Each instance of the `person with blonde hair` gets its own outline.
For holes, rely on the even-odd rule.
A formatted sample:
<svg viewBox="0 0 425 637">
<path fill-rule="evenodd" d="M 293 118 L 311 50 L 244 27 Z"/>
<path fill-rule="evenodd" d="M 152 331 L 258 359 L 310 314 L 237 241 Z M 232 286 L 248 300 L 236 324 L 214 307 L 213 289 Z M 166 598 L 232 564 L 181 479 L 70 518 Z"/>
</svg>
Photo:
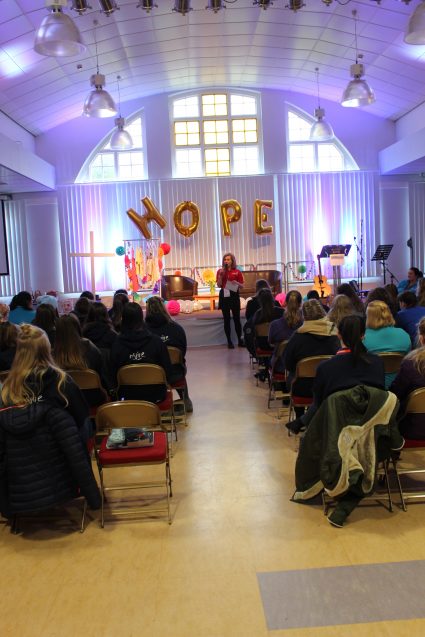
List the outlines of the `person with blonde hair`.
<svg viewBox="0 0 425 637">
<path fill-rule="evenodd" d="M 342 319 L 346 316 L 351 315 L 355 313 L 355 309 L 353 305 L 352 300 L 345 294 L 337 294 L 333 299 L 327 316 L 328 320 L 335 324 L 337 326 Z"/>
<path fill-rule="evenodd" d="M 75 383 L 54 361 L 52 357 L 49 339 L 43 330 L 35 326 L 27 324 L 22 324 L 18 333 L 16 352 L 12 366 L 0 392 L 1 401 L 3 406 L 27 404 L 46 401 L 52 406 L 65 409 L 71 414 L 82 433 L 83 439 L 87 437 L 84 433 L 88 427 L 89 409 L 81 391 Z"/>
<path fill-rule="evenodd" d="M 1 389 L 1 402 L 4 408 L 0 410 L 0 465 L 6 474 L 0 475 L 0 512 L 7 517 L 16 513 L 46 509 L 81 495 L 85 496 L 91 508 L 100 508 L 100 496 L 84 441 L 83 432 L 88 422 L 88 408 L 78 387 L 52 360 L 50 343 L 44 331 L 35 326 L 24 323 L 19 331 L 16 354 L 11 369 Z"/>
<path fill-rule="evenodd" d="M 365 333 L 364 344 L 367 350 L 372 353 L 395 352 L 405 354 L 411 350 L 411 340 L 408 333 L 401 328 L 395 326 L 395 321 L 388 305 L 382 301 L 377 300 L 371 302 L 367 305 L 366 322 L 366 329 Z M 395 373 L 385 373 L 385 388 L 388 388 L 395 377 Z"/>
<path fill-rule="evenodd" d="M 404 415 L 404 410 L 408 396 L 413 390 L 425 387 L 425 318 L 422 318 L 418 325 L 418 340 L 419 346 L 415 349 L 408 353 L 402 362 L 399 372 L 390 387 L 390 391 L 396 394 L 401 403 L 399 425 L 400 432 L 406 439 L 414 439 L 425 440 L 425 414 L 412 414 Z"/>
<path fill-rule="evenodd" d="M 335 355 L 340 346 L 336 325 L 330 322 L 322 305 L 316 298 L 303 302 L 302 311 L 304 322 L 294 333 L 289 340 L 285 350 L 285 366 L 289 373 L 288 378 L 288 385 L 290 387 L 295 374 L 297 363 L 304 358 L 321 355 Z M 313 379 L 306 378 L 295 381 L 292 391 L 298 396 L 311 397 L 313 389 Z M 296 421 L 287 422 L 287 428 L 294 432 L 299 424 L 299 419 L 304 412 L 304 407 L 295 407 Z M 292 422 L 297 422 L 293 427 Z"/>
</svg>

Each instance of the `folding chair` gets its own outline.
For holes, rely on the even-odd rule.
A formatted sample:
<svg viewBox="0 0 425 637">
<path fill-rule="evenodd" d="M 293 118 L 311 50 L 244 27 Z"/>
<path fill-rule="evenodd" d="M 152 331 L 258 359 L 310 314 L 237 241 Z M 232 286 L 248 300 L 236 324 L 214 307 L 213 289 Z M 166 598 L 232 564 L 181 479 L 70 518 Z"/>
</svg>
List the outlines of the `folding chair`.
<svg viewBox="0 0 425 637">
<path fill-rule="evenodd" d="M 268 408 L 270 408 L 271 401 L 277 400 L 290 399 L 290 392 L 286 390 L 276 390 L 276 384 L 285 384 L 287 377 L 286 371 L 282 372 L 275 371 L 276 369 L 285 349 L 288 341 L 283 341 L 278 344 L 275 354 L 275 359 L 270 372 L 268 403 Z M 278 417 L 280 417 L 280 410 L 278 410 Z"/>
<path fill-rule="evenodd" d="M 259 375 L 263 372 L 266 379 L 270 382 L 269 371 L 268 367 L 269 361 L 273 353 L 273 348 L 263 348 L 258 345 L 258 338 L 268 338 L 270 322 L 267 323 L 262 323 L 254 326 L 255 332 L 254 342 L 255 344 L 255 356 L 258 362 L 258 372 L 256 375 L 257 387 L 259 384 Z"/>
<path fill-rule="evenodd" d="M 173 432 L 177 442 L 177 432 L 175 420 L 172 390 L 170 388 L 167 382 L 165 371 L 161 366 L 154 364 L 135 364 L 121 367 L 118 371 L 117 377 L 118 383 L 117 393 L 120 400 L 137 400 L 141 398 L 144 400 L 149 400 L 149 390 L 161 387 L 166 387 L 166 395 L 164 399 L 156 404 L 160 411 L 163 424 L 170 423 L 170 434 L 171 432 L 170 447 L 172 452 L 172 436 Z"/>
<path fill-rule="evenodd" d="M 425 481 L 415 481 L 414 477 L 425 473 L 425 457 L 422 452 L 425 451 L 425 440 L 405 439 L 405 444 L 401 453 L 400 459 L 394 457 L 394 469 L 402 507 L 405 512 L 408 509 L 406 504 L 408 500 L 420 499 L 425 498 Z M 408 395 L 404 416 L 413 415 L 425 415 L 425 387 L 413 391 Z M 403 480 L 401 476 L 407 476 L 408 480 Z"/>
<path fill-rule="evenodd" d="M 102 501 L 101 506 L 101 528 L 105 523 L 105 507 L 106 493 L 116 491 L 164 488 L 162 498 L 166 499 L 165 506 L 149 505 L 146 499 L 140 503 L 139 499 L 134 506 L 118 507 L 111 509 L 112 516 L 133 516 L 139 514 L 167 513 L 168 524 L 171 524 L 170 501 L 172 494 L 170 463 L 167 431 L 162 424 L 160 411 L 157 405 L 146 401 L 126 400 L 106 404 L 100 407 L 96 416 L 96 424 L 99 429 L 104 430 L 119 429 L 129 427 L 145 428 L 154 432 L 153 446 L 116 449 L 107 449 L 108 436 L 104 437 L 100 446 L 96 453 L 96 458 L 100 476 Z M 165 470 L 164 478 L 154 480 L 150 479 L 141 481 L 118 483 L 108 486 L 104 483 L 106 470 L 118 469 L 128 467 L 139 467 L 141 471 L 144 466 L 163 465 Z M 132 476 L 137 472 L 133 471 Z"/>
<path fill-rule="evenodd" d="M 173 400 L 175 418 L 176 422 L 181 422 L 187 427 L 187 419 L 185 397 L 186 393 L 186 380 L 184 375 L 182 378 L 170 384 L 171 390 L 175 390 L 178 394 L 178 398 Z M 184 368 L 183 354 L 181 350 L 176 347 L 171 346 L 167 346 L 168 354 L 169 352 L 170 360 L 172 365 L 181 365 L 182 369 Z M 181 415 L 176 413 L 176 408 L 178 405 L 181 410 Z M 183 397 L 181 398 L 178 393 L 178 390 L 183 392 Z"/>
<path fill-rule="evenodd" d="M 393 374 L 398 373 L 400 367 L 405 355 L 397 352 L 382 352 L 377 354 L 382 358 L 384 365 L 384 370 L 385 374 Z"/>
<path fill-rule="evenodd" d="M 81 390 L 90 408 L 90 417 L 95 418 L 98 407 L 103 404 L 112 400 L 106 390 L 102 385 L 99 375 L 95 370 L 87 369 L 81 370 L 67 370 L 67 373 L 70 375 Z"/>
<path fill-rule="evenodd" d="M 294 392 L 294 388 L 296 381 L 303 379 L 315 379 L 317 368 L 320 363 L 331 358 L 331 355 L 319 355 L 317 356 L 308 357 L 301 360 L 297 363 L 295 374 L 291 384 L 290 395 L 290 402 L 289 419 L 291 419 L 295 412 L 295 407 L 309 407 L 313 401 L 313 396 L 297 396 Z M 290 435 L 289 430 L 287 435 Z"/>
</svg>

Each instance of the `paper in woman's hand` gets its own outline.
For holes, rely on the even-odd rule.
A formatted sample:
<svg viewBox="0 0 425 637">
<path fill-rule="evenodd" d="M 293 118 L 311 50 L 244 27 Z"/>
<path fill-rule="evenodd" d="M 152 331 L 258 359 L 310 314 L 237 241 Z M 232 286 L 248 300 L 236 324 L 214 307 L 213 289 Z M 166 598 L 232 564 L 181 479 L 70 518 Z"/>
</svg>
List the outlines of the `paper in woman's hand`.
<svg viewBox="0 0 425 637">
<path fill-rule="evenodd" d="M 228 280 L 226 283 L 225 288 L 232 292 L 237 292 L 240 286 L 240 284 L 236 281 L 232 281 Z"/>
</svg>

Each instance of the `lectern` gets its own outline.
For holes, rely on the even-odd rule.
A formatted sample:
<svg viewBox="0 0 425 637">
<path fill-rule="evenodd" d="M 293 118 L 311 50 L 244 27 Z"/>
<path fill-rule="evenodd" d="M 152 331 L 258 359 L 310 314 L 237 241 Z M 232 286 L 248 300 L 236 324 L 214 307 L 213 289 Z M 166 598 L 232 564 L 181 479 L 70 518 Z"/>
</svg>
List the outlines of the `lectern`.
<svg viewBox="0 0 425 637">
<path fill-rule="evenodd" d="M 337 288 L 341 283 L 341 267 L 345 262 L 345 257 L 348 255 L 351 248 L 351 244 L 332 244 L 323 246 L 319 255 L 319 258 L 329 258 L 333 269 L 333 290 L 335 295 L 337 292 Z"/>
</svg>

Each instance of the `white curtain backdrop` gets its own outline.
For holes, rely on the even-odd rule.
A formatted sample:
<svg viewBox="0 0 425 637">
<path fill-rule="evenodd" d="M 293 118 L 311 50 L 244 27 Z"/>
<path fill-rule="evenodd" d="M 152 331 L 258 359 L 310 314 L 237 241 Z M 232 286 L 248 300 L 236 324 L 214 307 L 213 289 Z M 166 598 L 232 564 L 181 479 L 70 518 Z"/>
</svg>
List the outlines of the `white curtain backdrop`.
<svg viewBox="0 0 425 637">
<path fill-rule="evenodd" d="M 358 278 L 358 262 L 354 236 L 359 244 L 363 233 L 364 277 L 376 275 L 375 264 L 370 261 L 379 237 L 378 191 L 379 187 L 377 175 L 371 172 L 355 171 L 346 173 L 269 175 L 246 177 L 183 179 L 106 184 L 82 184 L 59 187 L 56 193 L 58 204 L 64 292 L 75 292 L 90 288 L 90 258 L 70 257 L 70 252 L 89 252 L 89 231 L 94 230 L 94 252 L 114 252 L 125 240 L 140 239 L 141 232 L 125 213 L 130 207 L 143 215 L 145 211 L 140 199 L 149 196 L 168 223 L 162 232 L 154 222 L 149 225 L 153 237 L 171 244 L 171 253 L 163 259 L 165 268 L 185 270 L 197 266 L 218 266 L 225 251 L 234 252 L 239 264 L 277 264 L 278 270 L 288 261 L 315 260 L 323 244 L 348 243 L 353 247 L 341 274 L 345 278 Z M 11 276 L 0 278 L 0 294 L 7 295 L 21 289 L 29 289 L 27 236 L 25 218 L 29 208 L 22 199 L 6 204 L 6 220 Z M 126 285 L 123 257 L 95 258 L 96 287 L 99 291 L 116 289 Z M 193 201 L 200 209 L 200 227 L 191 237 L 185 238 L 176 231 L 173 220 L 175 207 L 182 201 Z M 231 237 L 224 237 L 220 214 L 220 202 L 235 198 L 243 208 L 240 221 L 231 225 Z M 268 215 L 267 225 L 273 225 L 273 234 L 257 235 L 254 230 L 254 199 L 273 200 L 273 209 L 265 209 Z M 423 237 L 423 192 L 417 200 L 412 222 Z M 330 268 L 325 261 L 323 273 L 331 276 Z M 185 213 L 183 221 L 187 223 L 190 217 Z"/>
</svg>

